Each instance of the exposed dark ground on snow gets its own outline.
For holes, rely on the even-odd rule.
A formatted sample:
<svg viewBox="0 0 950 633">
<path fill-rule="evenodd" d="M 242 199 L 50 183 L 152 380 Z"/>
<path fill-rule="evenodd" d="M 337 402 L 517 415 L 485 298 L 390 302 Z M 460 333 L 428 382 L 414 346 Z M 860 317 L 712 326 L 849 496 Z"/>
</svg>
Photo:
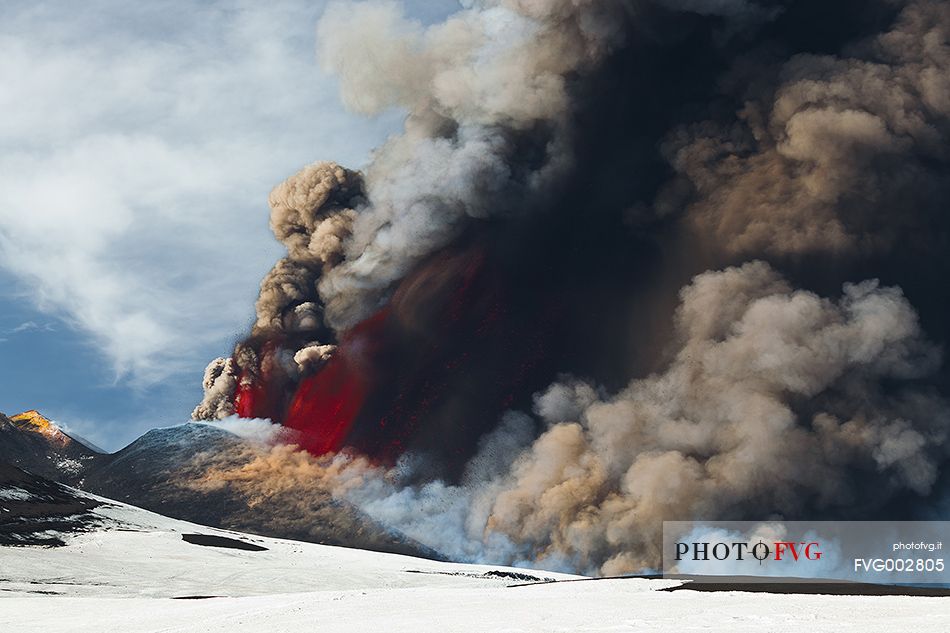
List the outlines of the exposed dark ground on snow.
<svg viewBox="0 0 950 633">
<path fill-rule="evenodd" d="M 657 590 L 666 592 L 685 591 L 716 592 L 737 592 L 808 595 L 844 595 L 891 596 L 950 597 L 950 588 L 935 586 L 888 585 L 845 581 L 818 581 L 802 578 L 760 578 L 748 577 L 722 578 L 712 581 L 700 576 L 674 575 L 665 577 L 661 575 L 632 575 L 622 576 L 565 580 L 544 580 L 513 585 L 510 587 L 521 587 L 554 582 L 589 582 L 602 580 L 651 579 L 655 580 L 664 578 L 687 581 L 682 584 Z"/>
<path fill-rule="evenodd" d="M 103 504 L 99 501 L 79 495 L 69 488 L 0 461 L 0 545 L 24 546 L 28 545 L 51 546 L 60 546 L 65 544 L 59 535 L 87 531 L 95 528 L 98 520 L 89 511 Z"/>
</svg>

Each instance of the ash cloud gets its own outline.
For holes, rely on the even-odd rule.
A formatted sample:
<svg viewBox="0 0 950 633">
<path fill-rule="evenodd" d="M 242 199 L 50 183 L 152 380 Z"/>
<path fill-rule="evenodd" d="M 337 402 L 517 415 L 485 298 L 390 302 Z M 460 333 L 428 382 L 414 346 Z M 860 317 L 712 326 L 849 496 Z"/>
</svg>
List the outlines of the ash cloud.
<svg viewBox="0 0 950 633">
<path fill-rule="evenodd" d="M 317 162 L 305 168 L 273 189 L 269 197 L 271 210 L 270 225 L 275 237 L 287 247 L 288 255 L 277 262 L 261 282 L 259 297 L 255 304 L 256 319 L 251 332 L 251 339 L 284 338 L 293 349 L 263 350 L 252 340 L 238 344 L 231 358 L 216 358 L 205 369 L 202 400 L 191 416 L 196 420 L 212 420 L 224 418 L 235 413 L 234 399 L 240 385 L 250 386 L 268 367 L 289 381 L 320 366 L 333 350 L 333 336 L 324 323 L 324 310 L 317 293 L 317 284 L 321 276 L 338 264 L 343 259 L 343 243 L 350 237 L 356 212 L 353 208 L 363 201 L 363 178 L 360 174 L 330 162 Z M 316 348 L 320 350 L 321 360 L 317 362 Z"/>
<path fill-rule="evenodd" d="M 773 18 L 781 12 L 781 6 L 768 6 L 747 0 L 658 0 L 658 4 L 675 10 L 693 12 L 704 15 L 724 16 L 745 22 L 763 21 Z"/>
<path fill-rule="evenodd" d="M 230 358 L 215 358 L 205 369 L 202 385 L 204 394 L 202 400 L 196 407 L 192 414 L 193 419 L 200 420 L 218 420 L 226 418 L 234 414 L 233 397 L 239 380 L 234 361 Z"/>
<path fill-rule="evenodd" d="M 743 103 L 736 120 L 713 120 L 684 127 L 670 136 L 665 150 L 672 166 L 693 191 L 685 220 L 719 247 L 738 254 L 780 254 L 872 252 L 894 248 L 903 239 L 926 240 L 929 233 L 946 228 L 947 218 L 942 202 L 950 191 L 947 139 L 950 129 L 950 8 L 945 2 L 909 2 L 889 31 L 849 46 L 844 56 L 801 54 L 774 66 L 738 69 L 730 80 Z"/>
<path fill-rule="evenodd" d="M 932 502 L 947 471 L 950 424 L 939 344 L 949 338 L 945 204 L 950 187 L 946 150 L 950 101 L 947 5 L 932 1 L 844 3 L 657 0 L 652 2 L 498 0 L 474 3 L 442 24 L 426 27 L 405 19 L 394 2 L 331 5 L 319 26 L 321 60 L 338 76 L 348 106 L 369 115 L 394 106 L 407 110 L 406 130 L 383 145 L 361 175 L 328 163 L 316 163 L 274 190 L 272 226 L 289 253 L 263 282 L 252 336 L 209 367 L 198 417 L 226 417 L 249 399 L 262 379 L 277 392 L 350 350 L 326 384 L 342 393 L 355 372 L 359 405 L 370 411 L 358 437 L 378 436 L 402 422 L 416 437 L 397 436 L 398 462 L 371 461 L 353 450 L 317 457 L 280 445 L 240 467 L 214 469 L 202 486 L 238 486 L 248 497 L 315 486 L 453 558 L 543 566 L 608 575 L 656 567 L 663 519 L 904 518 Z M 510 410 L 472 426 L 468 409 L 488 393 Z M 497 335 L 503 354 L 524 356 L 499 362 L 488 333 Z M 495 375 L 522 381 L 507 395 Z M 392 322 L 367 320 L 383 308 L 395 315 Z M 533 344 L 548 317 L 559 325 Z M 347 339 L 356 324 L 372 326 Z"/>
<path fill-rule="evenodd" d="M 252 335 L 272 330 L 296 332 L 316 331 L 323 326 L 323 310 L 317 302 L 316 285 L 319 278 L 342 260 L 345 240 L 350 237 L 356 214 L 354 209 L 363 199 L 363 179 L 360 174 L 328 162 L 321 162 L 307 167 L 276 187 L 269 196 L 271 211 L 270 226 L 276 238 L 288 248 L 288 256 L 280 261 L 262 282 L 260 295 L 256 305 L 257 320 Z"/>
<path fill-rule="evenodd" d="M 379 148 L 365 174 L 369 203 L 358 213 L 343 263 L 321 279 L 319 287 L 329 322 L 336 329 L 350 327 L 380 307 L 392 286 L 425 257 L 458 237 L 469 219 L 511 215 L 566 172 L 570 143 L 568 74 L 585 72 L 622 40 L 625 2 L 570 2 L 480 1 L 441 24 L 426 28 L 404 18 L 397 3 L 381 2 L 330 5 L 318 28 L 321 58 L 328 70 L 339 74 L 343 99 L 351 108 L 369 115 L 397 105 L 409 111 L 404 134 L 395 137 Z"/>
<path fill-rule="evenodd" d="M 914 311 L 898 289 L 882 287 L 874 280 L 845 286 L 841 298 L 832 300 L 793 288 L 767 264 L 757 262 L 699 275 L 681 293 L 672 361 L 664 371 L 632 382 L 613 396 L 580 380 L 565 378 L 537 396 L 535 411 L 547 428 L 527 446 L 532 427 L 514 415 L 487 437 L 460 487 L 437 482 L 415 487 L 394 488 L 393 475 L 372 479 L 342 492 L 372 516 L 450 554 L 476 559 L 545 565 L 610 575 L 657 567 L 663 521 L 701 517 L 705 520 L 805 516 L 870 516 L 895 499 L 928 496 L 947 457 L 950 414 L 945 400 L 915 383 L 936 369 L 940 353 L 922 334 Z"/>
<path fill-rule="evenodd" d="M 310 332 L 306 346 L 334 344 L 338 334 L 380 309 L 395 285 L 425 258 L 460 236 L 469 220 L 514 214 L 568 168 L 570 143 L 568 75 L 584 72 L 623 40 L 622 18 L 629 10 L 624 2 L 555 2 L 489 1 L 476 3 L 442 23 L 426 28 L 406 17 L 396 2 L 332 3 L 318 25 L 319 54 L 325 69 L 339 76 L 343 100 L 354 110 L 371 115 L 393 106 L 408 111 L 404 134 L 394 136 L 376 152 L 364 175 L 328 162 L 313 164 L 275 188 L 270 197 L 272 231 L 289 252 L 262 281 L 252 337 Z M 213 405 L 233 382 L 225 376 L 221 384 L 205 381 L 206 401 L 194 411 L 196 419 L 227 413 Z M 257 373 L 263 354 L 255 348 L 256 359 L 246 364 L 235 354 L 239 375 Z M 293 357 L 304 346 L 290 339 Z"/>
</svg>

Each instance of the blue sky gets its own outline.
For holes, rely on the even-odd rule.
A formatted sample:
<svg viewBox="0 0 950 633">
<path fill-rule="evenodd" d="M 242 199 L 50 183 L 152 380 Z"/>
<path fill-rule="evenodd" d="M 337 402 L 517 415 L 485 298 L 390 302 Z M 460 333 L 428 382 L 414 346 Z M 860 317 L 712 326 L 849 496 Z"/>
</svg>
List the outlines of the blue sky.
<svg viewBox="0 0 950 633">
<path fill-rule="evenodd" d="M 345 112 L 333 78 L 322 73 L 315 53 L 316 23 L 327 2 L 294 0 L 248 1 L 68 1 L 7 0 L 0 5 L 0 321 L 0 410 L 9 414 L 33 407 L 108 450 L 118 449 L 149 428 L 184 422 L 200 395 L 201 374 L 208 359 L 224 354 L 250 323 L 259 280 L 282 252 L 268 231 L 267 193 L 275 185 L 310 161 L 330 159 L 355 168 L 365 164 L 372 148 L 401 126 L 400 111 L 369 119 Z M 409 13 L 424 22 L 436 21 L 459 7 L 455 0 L 418 0 L 407 4 Z"/>
</svg>

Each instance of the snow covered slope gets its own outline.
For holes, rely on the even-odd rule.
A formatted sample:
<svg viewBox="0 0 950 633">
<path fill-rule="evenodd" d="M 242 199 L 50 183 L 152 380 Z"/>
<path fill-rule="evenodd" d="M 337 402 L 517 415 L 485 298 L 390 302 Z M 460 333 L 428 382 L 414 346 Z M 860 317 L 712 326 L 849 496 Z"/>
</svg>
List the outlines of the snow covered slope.
<svg viewBox="0 0 950 633">
<path fill-rule="evenodd" d="M 210 528 L 165 517 L 134 507 L 100 498 L 101 505 L 88 512 L 96 527 L 89 532 L 61 534 L 65 547 L 0 547 L 0 590 L 9 593 L 103 597 L 191 598 L 209 595 L 235 597 L 274 593 L 430 586 L 432 573 L 442 576 L 437 585 L 472 586 L 472 577 L 445 575 L 459 573 L 476 575 L 491 571 L 527 574 L 524 570 L 447 564 L 418 558 L 254 536 Z M 490 577 L 481 581 L 492 585 L 503 584 L 511 579 Z M 532 573 L 533 578 L 570 576 Z M 218 545 L 202 545 L 188 541 L 212 541 Z M 251 545 L 256 551 L 242 548 Z"/>
<path fill-rule="evenodd" d="M 430 631 L 724 631 L 947 631 L 950 623 L 950 598 L 793 595 L 730 592 L 660 591 L 682 583 L 668 580 L 629 579 L 527 584 L 532 578 L 566 580 L 570 576 L 491 566 L 444 563 L 410 557 L 260 537 L 202 527 L 100 498 L 91 498 L 100 504 L 83 510 L 85 530 L 60 533 L 63 547 L 0 546 L 0 631 L 31 632 L 161 632 Z"/>
</svg>

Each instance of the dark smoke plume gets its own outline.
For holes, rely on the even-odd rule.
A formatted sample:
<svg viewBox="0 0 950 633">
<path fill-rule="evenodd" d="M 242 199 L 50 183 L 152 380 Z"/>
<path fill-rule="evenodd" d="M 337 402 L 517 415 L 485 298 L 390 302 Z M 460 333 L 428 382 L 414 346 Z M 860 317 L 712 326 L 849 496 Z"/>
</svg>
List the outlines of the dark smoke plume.
<svg viewBox="0 0 950 633">
<path fill-rule="evenodd" d="M 665 149 L 671 163 L 694 190 L 685 211 L 694 227 L 734 253 L 771 254 L 891 249 L 902 240 L 947 230 L 945 198 L 950 191 L 950 157 L 946 144 L 950 123 L 950 5 L 944 2 L 918 2 L 910 3 L 887 33 L 849 46 L 846 56 L 800 54 L 770 68 L 740 70 L 729 80 L 743 103 L 735 121 L 694 123 L 671 135 Z M 753 72 L 774 74 L 774 80 L 749 86 L 742 75 Z"/>
<path fill-rule="evenodd" d="M 950 334 L 946 203 L 950 190 L 950 5 L 936 0 L 784 0 L 481 0 L 427 29 L 405 18 L 393 2 L 331 4 L 318 27 L 320 58 L 339 78 L 345 103 L 368 115 L 396 105 L 407 112 L 405 130 L 378 149 L 364 174 L 318 162 L 277 187 L 271 196 L 272 228 L 289 253 L 263 281 L 254 329 L 230 357 L 210 364 L 196 418 L 265 417 L 297 430 L 302 454 L 281 448 L 238 476 L 247 489 L 311 477 L 379 520 L 450 556 L 616 574 L 656 566 L 663 519 L 914 518 L 935 506 L 948 483 L 948 378 L 940 353 Z M 239 475 L 222 470 L 214 476 L 230 482 Z"/>
</svg>

